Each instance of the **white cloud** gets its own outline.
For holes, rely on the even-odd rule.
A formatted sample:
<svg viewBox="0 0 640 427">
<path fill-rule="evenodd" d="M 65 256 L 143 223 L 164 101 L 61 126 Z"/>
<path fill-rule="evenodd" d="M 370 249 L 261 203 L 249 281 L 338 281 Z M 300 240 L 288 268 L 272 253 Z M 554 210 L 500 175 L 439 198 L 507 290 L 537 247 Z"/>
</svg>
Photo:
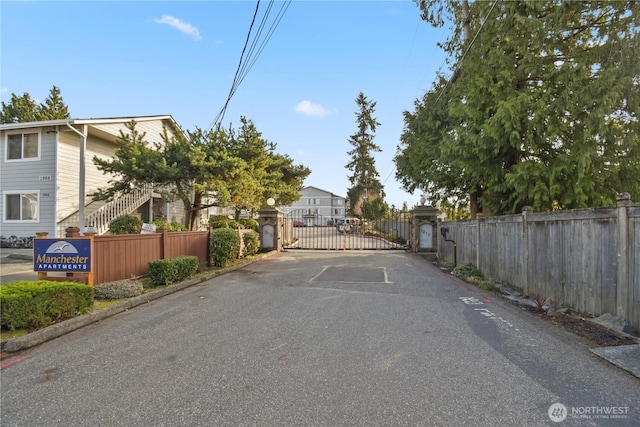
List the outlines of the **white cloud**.
<svg viewBox="0 0 640 427">
<path fill-rule="evenodd" d="M 307 100 L 300 101 L 295 107 L 295 112 L 309 116 L 318 117 L 323 117 L 329 114 L 329 111 L 325 109 L 322 105 L 313 103 Z"/>
<path fill-rule="evenodd" d="M 165 15 L 161 17 L 163 18 L 155 19 L 153 21 L 160 24 L 165 24 L 170 26 L 185 34 L 191 36 L 195 40 L 200 40 L 201 36 L 198 28 L 188 23 L 182 21 L 177 18 L 173 17 L 169 15 Z"/>
</svg>

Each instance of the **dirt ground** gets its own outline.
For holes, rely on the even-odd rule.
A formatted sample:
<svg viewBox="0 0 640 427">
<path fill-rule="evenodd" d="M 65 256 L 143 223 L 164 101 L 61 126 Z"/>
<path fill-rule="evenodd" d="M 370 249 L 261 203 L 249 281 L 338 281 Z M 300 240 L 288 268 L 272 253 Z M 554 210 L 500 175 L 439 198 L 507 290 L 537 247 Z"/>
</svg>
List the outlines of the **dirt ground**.
<svg viewBox="0 0 640 427">
<path fill-rule="evenodd" d="M 519 306 L 536 316 L 541 318 L 555 325 L 571 332 L 583 338 L 588 345 L 595 347 L 637 344 L 638 340 L 596 323 L 580 316 L 573 314 L 550 310 L 546 311 L 539 311 L 536 307 L 521 305 Z"/>
</svg>

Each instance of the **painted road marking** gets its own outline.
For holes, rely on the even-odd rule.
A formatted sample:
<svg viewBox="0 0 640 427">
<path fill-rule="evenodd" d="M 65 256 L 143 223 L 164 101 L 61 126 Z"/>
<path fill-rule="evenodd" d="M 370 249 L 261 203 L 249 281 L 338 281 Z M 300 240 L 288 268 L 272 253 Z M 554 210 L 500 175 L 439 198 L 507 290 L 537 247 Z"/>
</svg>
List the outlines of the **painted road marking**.
<svg viewBox="0 0 640 427">
<path fill-rule="evenodd" d="M 509 327 L 519 331 L 519 329 L 514 327 L 514 325 L 502 317 L 494 313 L 488 309 L 483 307 L 484 308 L 474 308 L 474 311 L 476 311 L 483 316 L 491 320 L 505 324 Z M 485 305 L 485 303 L 476 297 L 458 297 L 465 305 L 474 305 L 476 306 Z"/>
</svg>

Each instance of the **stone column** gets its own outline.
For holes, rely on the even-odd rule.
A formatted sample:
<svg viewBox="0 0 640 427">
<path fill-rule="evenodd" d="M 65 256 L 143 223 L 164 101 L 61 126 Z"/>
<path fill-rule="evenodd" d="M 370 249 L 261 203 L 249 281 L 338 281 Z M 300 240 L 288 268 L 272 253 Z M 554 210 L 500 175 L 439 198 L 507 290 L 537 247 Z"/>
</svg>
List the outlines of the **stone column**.
<svg viewBox="0 0 640 427">
<path fill-rule="evenodd" d="M 411 212 L 413 219 L 413 229 L 411 233 L 411 252 L 437 252 L 437 219 L 438 209 L 432 206 L 426 206 L 423 205 L 415 207 Z"/>
<path fill-rule="evenodd" d="M 284 213 L 276 208 L 272 207 L 266 207 L 259 210 L 259 216 L 258 220 L 259 224 L 259 232 L 261 249 L 282 251 L 282 242 L 284 222 Z"/>
</svg>

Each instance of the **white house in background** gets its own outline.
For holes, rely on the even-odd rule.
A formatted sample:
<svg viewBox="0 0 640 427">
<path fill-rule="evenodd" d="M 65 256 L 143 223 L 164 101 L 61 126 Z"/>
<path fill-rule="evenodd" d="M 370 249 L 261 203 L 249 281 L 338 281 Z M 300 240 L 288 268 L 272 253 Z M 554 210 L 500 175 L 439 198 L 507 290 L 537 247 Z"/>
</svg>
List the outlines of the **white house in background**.
<svg viewBox="0 0 640 427">
<path fill-rule="evenodd" d="M 344 218 L 346 213 L 346 198 L 341 196 L 336 195 L 328 191 L 311 186 L 306 186 L 300 192 L 300 200 L 289 206 L 279 208 L 284 211 L 286 217 L 293 219 L 294 222 L 303 222 L 308 226 L 322 226 L 334 224 L 338 219 Z"/>
<path fill-rule="evenodd" d="M 165 128 L 170 135 L 183 132 L 170 115 L 92 119 L 70 119 L 20 123 L 0 124 L 0 185 L 2 196 L 0 200 L 1 223 L 0 234 L 3 239 L 31 237 L 40 232 L 48 232 L 50 237 L 63 237 L 68 226 L 95 227 L 99 234 L 106 232 L 110 221 L 119 216 L 136 212 L 146 223 L 163 216 L 168 222 L 184 220 L 184 210 L 181 203 L 168 204 L 152 191 L 151 187 L 140 188 L 134 193 L 109 203 L 92 201 L 89 195 L 97 189 L 106 186 L 112 177 L 98 170 L 92 160 L 94 156 L 106 159 L 113 159 L 120 131 L 130 133 L 125 124 L 134 120 L 138 131 L 146 133 L 145 139 L 150 143 L 163 143 L 160 135 Z"/>
</svg>

